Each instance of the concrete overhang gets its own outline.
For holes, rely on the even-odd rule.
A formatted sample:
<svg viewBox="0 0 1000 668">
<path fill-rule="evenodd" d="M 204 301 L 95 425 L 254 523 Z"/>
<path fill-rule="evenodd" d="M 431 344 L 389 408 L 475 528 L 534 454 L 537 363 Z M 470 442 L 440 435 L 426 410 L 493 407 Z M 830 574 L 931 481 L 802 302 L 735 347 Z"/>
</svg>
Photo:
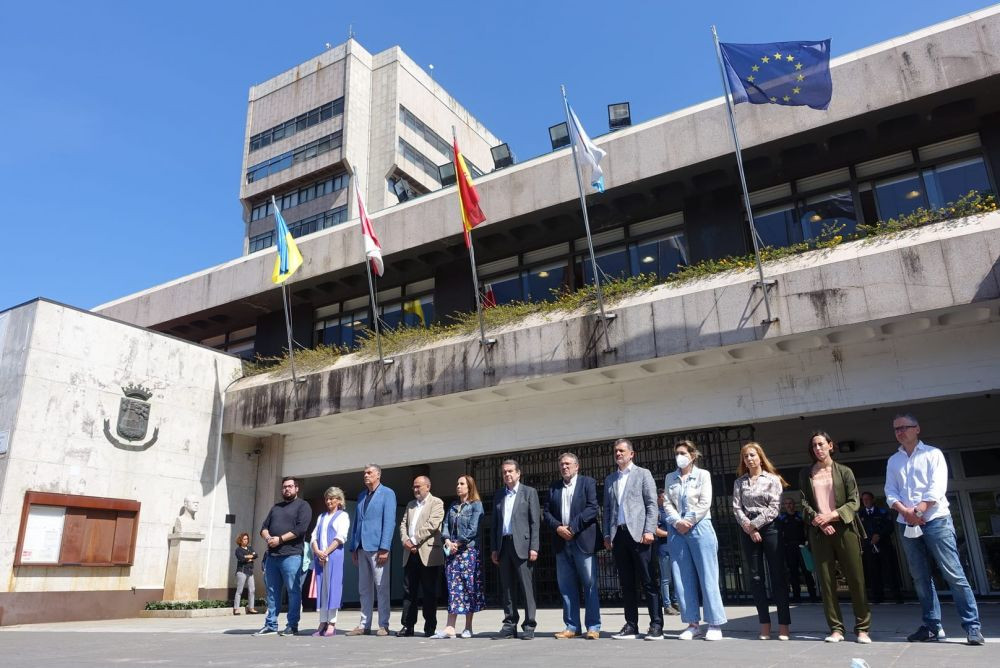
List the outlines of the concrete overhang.
<svg viewBox="0 0 1000 668">
<path fill-rule="evenodd" d="M 749 157 L 756 148 L 789 141 L 827 128 L 847 127 L 853 119 L 866 118 L 966 87 L 987 86 L 1000 75 L 1000 7 L 991 7 L 834 59 L 832 69 L 835 92 L 829 111 L 742 105 L 738 113 L 739 132 Z M 269 282 L 274 252 L 270 248 L 96 307 L 95 312 L 144 326 L 163 328 L 204 313 L 235 321 L 280 309 L 280 292 Z M 723 100 L 719 98 L 651 120 L 596 140 L 606 151 L 605 176 L 609 192 L 659 180 L 732 154 Z M 489 219 L 476 234 L 485 234 L 519 219 L 576 202 L 577 194 L 570 154 L 564 149 L 479 178 L 476 184 Z M 389 263 L 415 249 L 436 249 L 445 252 L 459 240 L 460 223 L 451 187 L 373 215 Z M 332 275 L 361 272 L 362 240 L 354 222 L 302 237 L 298 242 L 306 261 L 295 277 L 292 291 L 322 291 Z"/>
<path fill-rule="evenodd" d="M 225 394 L 224 433 L 301 435 L 326 431 L 341 421 L 362 422 L 541 395 L 594 385 L 622 385 L 639 378 L 681 376 L 688 371 L 742 364 L 818 350 L 837 351 L 838 347 L 938 330 L 1000 322 L 1000 212 L 939 223 L 893 236 L 852 242 L 830 249 L 813 251 L 766 265 L 765 274 L 778 281 L 770 296 L 776 322 L 764 325 L 765 311 L 753 271 L 731 272 L 674 286 L 662 285 L 611 306 L 616 316 L 609 330 L 614 351 L 607 354 L 594 314 L 578 313 L 541 317 L 487 333 L 498 341 L 486 360 L 476 337 L 443 341 L 424 349 L 393 355 L 395 362 L 386 373 L 390 393 L 384 394 L 377 361 L 350 354 L 294 385 L 286 374 L 264 374 L 236 381 Z"/>
</svg>

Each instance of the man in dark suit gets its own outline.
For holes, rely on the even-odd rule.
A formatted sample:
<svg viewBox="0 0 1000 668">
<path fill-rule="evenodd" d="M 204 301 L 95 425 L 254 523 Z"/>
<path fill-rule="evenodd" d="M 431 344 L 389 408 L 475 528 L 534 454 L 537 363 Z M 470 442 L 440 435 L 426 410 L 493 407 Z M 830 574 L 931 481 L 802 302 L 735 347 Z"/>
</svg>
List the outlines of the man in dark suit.
<svg viewBox="0 0 1000 668">
<path fill-rule="evenodd" d="M 555 553 L 557 582 L 562 598 L 565 629 L 555 634 L 556 639 L 568 639 L 584 633 L 580 623 L 580 587 L 584 590 L 586 639 L 599 639 L 601 624 L 596 551 L 598 543 L 599 530 L 597 522 L 598 506 L 595 479 L 578 474 L 579 460 L 575 454 L 567 452 L 559 456 L 559 467 L 562 478 L 550 484 L 548 502 L 544 509 L 544 521 L 555 533 L 553 544 Z"/>
<path fill-rule="evenodd" d="M 900 588 L 899 567 L 893 543 L 894 521 L 887 509 L 876 506 L 874 495 L 870 492 L 866 491 L 861 494 L 862 508 L 858 514 L 867 535 L 862 542 L 862 559 L 866 583 L 869 589 L 870 602 L 881 605 L 884 599 L 886 578 L 894 600 L 898 603 L 902 603 Z"/>
<path fill-rule="evenodd" d="M 533 488 L 519 483 L 521 474 L 518 463 L 514 460 L 505 460 L 502 464 L 502 474 L 504 485 L 496 494 L 494 499 L 493 540 L 492 562 L 500 568 L 501 596 L 504 609 L 503 626 L 496 639 L 516 638 L 519 617 L 516 605 L 516 587 L 520 586 L 524 596 L 525 619 L 522 628 L 522 639 L 533 640 L 536 623 L 536 608 L 533 575 L 534 564 L 538 557 L 540 512 L 537 491 Z"/>
<path fill-rule="evenodd" d="M 778 527 L 779 537 L 782 543 L 788 575 L 788 581 L 791 588 L 791 601 L 797 603 L 801 601 L 800 573 L 805 582 L 809 595 L 810 603 L 818 600 L 816 586 L 813 576 L 806 566 L 802 553 L 802 546 L 807 546 L 807 539 L 804 521 L 801 515 L 796 509 L 796 500 L 790 496 L 786 496 L 783 501 L 783 511 L 779 514 L 774 523 Z"/>
<path fill-rule="evenodd" d="M 606 478 L 604 489 L 604 543 L 606 549 L 612 550 L 623 596 L 625 624 L 620 632 L 611 637 L 615 639 L 634 639 L 638 637 L 638 603 L 635 586 L 640 585 L 646 593 L 650 624 L 644 640 L 661 640 L 663 619 L 658 584 L 651 573 L 651 553 L 658 519 L 656 487 L 650 471 L 634 464 L 634 450 L 630 440 L 622 438 L 614 442 L 614 454 L 617 470 Z"/>
</svg>

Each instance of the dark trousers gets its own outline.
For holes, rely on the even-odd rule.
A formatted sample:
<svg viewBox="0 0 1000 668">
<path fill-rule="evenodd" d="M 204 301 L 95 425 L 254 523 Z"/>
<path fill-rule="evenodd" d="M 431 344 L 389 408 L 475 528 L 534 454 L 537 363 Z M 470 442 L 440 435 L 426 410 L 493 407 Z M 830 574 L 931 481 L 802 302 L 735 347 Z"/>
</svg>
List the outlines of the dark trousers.
<svg viewBox="0 0 1000 668">
<path fill-rule="evenodd" d="M 759 624 L 771 624 L 768 603 L 768 598 L 765 583 L 765 568 L 770 575 L 772 591 L 777 609 L 778 622 L 781 626 L 791 624 L 788 597 L 788 588 L 785 576 L 784 549 L 779 543 L 778 532 L 771 523 L 759 530 L 763 541 L 756 543 L 744 532 L 740 533 L 741 546 L 747 563 L 751 591 L 757 610 Z"/>
<path fill-rule="evenodd" d="M 651 565 L 652 545 L 646 545 L 634 541 L 626 528 L 622 526 L 617 529 L 612 546 L 614 560 L 622 591 L 625 621 L 638 629 L 638 613 L 637 584 L 644 590 L 647 600 L 650 623 L 663 627 L 663 613 L 660 606 L 659 583 L 653 576 Z"/>
<path fill-rule="evenodd" d="M 805 583 L 811 599 L 815 600 L 817 596 L 817 588 L 811 572 L 806 568 L 800 547 L 796 544 L 784 544 L 784 556 L 788 574 L 788 581 L 791 591 L 791 600 L 797 602 L 801 597 L 801 585 L 800 574 Z"/>
<path fill-rule="evenodd" d="M 422 609 L 425 634 L 429 636 L 436 632 L 437 618 L 437 593 L 441 566 L 424 566 L 418 554 L 410 554 L 404 567 L 402 612 L 401 613 L 401 624 L 408 628 L 414 628 L 417 621 L 417 604 L 418 594 L 422 601 Z"/>
<path fill-rule="evenodd" d="M 536 607 L 533 577 L 534 562 L 518 557 L 510 537 L 504 537 L 501 542 L 499 567 L 500 573 L 501 597 L 504 611 L 503 628 L 510 630 L 515 629 L 519 620 L 518 605 L 518 589 L 523 594 L 525 617 L 522 628 L 526 630 L 536 628 Z"/>
<path fill-rule="evenodd" d="M 885 587 L 887 583 L 893 597 L 897 601 L 901 600 L 900 582 L 897 557 L 892 542 L 882 539 L 877 546 L 879 552 L 875 552 L 871 543 L 867 541 L 863 546 L 862 558 L 865 578 L 868 587 L 872 603 L 881 603 L 884 598 Z"/>
</svg>

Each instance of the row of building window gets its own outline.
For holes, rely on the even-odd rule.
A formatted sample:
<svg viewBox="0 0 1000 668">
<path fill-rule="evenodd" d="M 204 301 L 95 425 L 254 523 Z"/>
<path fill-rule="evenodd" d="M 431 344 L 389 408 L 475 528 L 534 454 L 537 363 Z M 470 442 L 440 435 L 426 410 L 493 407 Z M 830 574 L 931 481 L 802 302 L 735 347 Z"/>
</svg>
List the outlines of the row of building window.
<svg viewBox="0 0 1000 668">
<path fill-rule="evenodd" d="M 246 328 L 232 331 L 202 340 L 200 344 L 239 356 L 243 359 L 250 360 L 254 358 L 256 326 L 251 326 Z"/>
<path fill-rule="evenodd" d="M 282 171 L 300 163 L 342 146 L 342 132 L 338 131 L 300 147 L 277 156 L 269 160 L 253 166 L 247 169 L 246 178 L 247 183 L 252 183 L 272 174 Z"/>
<path fill-rule="evenodd" d="M 298 237 L 341 224 L 348 220 L 348 211 L 346 205 L 335 208 L 292 223 L 287 224 L 293 237 Z M 274 245 L 274 231 L 272 230 L 250 238 L 248 252 L 251 253 L 268 248 Z"/>
<path fill-rule="evenodd" d="M 297 133 L 343 113 L 344 105 L 344 99 L 342 97 L 302 114 L 262 132 L 251 136 L 249 146 L 249 154 L 282 139 L 290 137 Z"/>
<path fill-rule="evenodd" d="M 400 105 L 400 120 L 404 125 L 412 130 L 449 160 L 451 159 L 452 148 L 450 144 L 402 105 Z"/>
<path fill-rule="evenodd" d="M 320 317 L 315 320 L 313 344 L 342 346 L 348 349 L 355 349 L 362 343 L 364 331 L 371 329 L 370 316 L 371 310 L 368 306 Z M 402 327 L 428 327 L 434 320 L 434 304 L 433 295 L 428 294 L 390 303 L 380 305 L 380 323 L 387 329 L 396 329 Z"/>
<path fill-rule="evenodd" d="M 349 175 L 344 173 L 286 193 L 276 197 L 280 210 L 284 212 L 289 209 L 317 198 L 346 188 L 349 184 Z M 273 214 L 273 205 L 269 198 L 268 200 L 252 208 L 250 220 L 254 221 L 264 218 Z"/>
<path fill-rule="evenodd" d="M 957 138 L 807 178 L 751 194 L 752 204 L 763 203 L 767 208 L 755 207 L 754 220 L 760 238 L 765 245 L 777 247 L 817 238 L 834 232 L 845 236 L 854 233 L 859 222 L 871 223 L 907 215 L 921 208 L 939 209 L 974 190 L 984 194 L 993 192 L 988 170 L 979 148 L 978 134 Z"/>
<path fill-rule="evenodd" d="M 440 184 L 440 174 L 437 163 L 428 158 L 410 144 L 403 139 L 399 137 L 399 149 L 404 158 L 415 164 L 429 177 L 436 183 Z"/>
</svg>

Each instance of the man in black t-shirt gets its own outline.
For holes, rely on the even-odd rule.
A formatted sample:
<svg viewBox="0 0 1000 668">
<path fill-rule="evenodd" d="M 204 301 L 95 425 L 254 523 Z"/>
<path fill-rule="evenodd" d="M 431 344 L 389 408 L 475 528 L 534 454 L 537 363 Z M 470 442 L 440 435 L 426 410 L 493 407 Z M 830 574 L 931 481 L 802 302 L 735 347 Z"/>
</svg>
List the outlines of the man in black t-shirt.
<svg viewBox="0 0 1000 668">
<path fill-rule="evenodd" d="M 264 626 L 252 635 L 260 636 L 278 632 L 278 615 L 283 587 L 286 591 L 288 599 L 287 625 L 278 635 L 296 635 L 301 612 L 301 602 L 303 545 L 307 530 L 312 518 L 312 512 L 308 503 L 298 497 L 299 488 L 296 479 L 286 476 L 282 481 L 282 500 L 273 506 L 261 527 L 260 535 L 267 542 L 268 548 L 264 566 L 267 596 L 267 614 Z"/>
</svg>

